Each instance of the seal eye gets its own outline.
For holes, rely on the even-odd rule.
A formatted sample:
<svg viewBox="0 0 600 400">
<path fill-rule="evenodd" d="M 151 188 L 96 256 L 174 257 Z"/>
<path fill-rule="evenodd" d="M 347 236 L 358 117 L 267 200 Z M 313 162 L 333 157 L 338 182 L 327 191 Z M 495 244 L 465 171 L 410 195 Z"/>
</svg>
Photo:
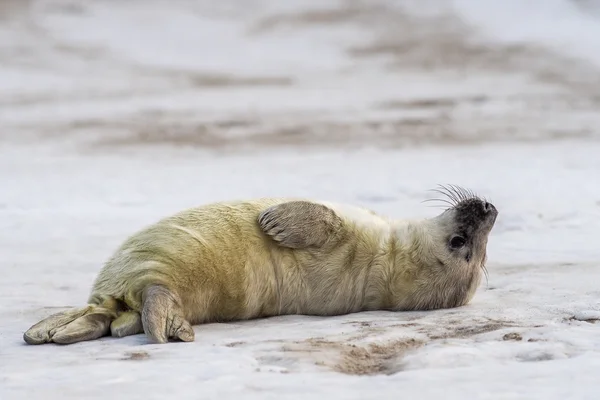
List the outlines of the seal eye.
<svg viewBox="0 0 600 400">
<path fill-rule="evenodd" d="M 466 240 L 464 237 L 460 236 L 454 236 L 450 241 L 450 247 L 454 249 L 457 249 L 464 246 L 466 242 Z"/>
</svg>

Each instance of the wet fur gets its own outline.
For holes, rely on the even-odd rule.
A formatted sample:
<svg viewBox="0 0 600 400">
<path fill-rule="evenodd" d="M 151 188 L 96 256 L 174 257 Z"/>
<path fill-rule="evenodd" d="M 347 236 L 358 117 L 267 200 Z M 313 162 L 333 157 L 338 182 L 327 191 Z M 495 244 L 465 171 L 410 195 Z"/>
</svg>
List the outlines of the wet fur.
<svg viewBox="0 0 600 400">
<path fill-rule="evenodd" d="M 153 224 L 127 239 L 107 262 L 95 281 L 87 307 L 59 313 L 40 321 L 23 335 L 26 343 L 37 344 L 52 342 L 66 344 L 110 335 L 120 337 L 144 332 L 152 342 L 164 343 L 170 340 L 194 341 L 193 325 L 209 322 L 239 320 L 289 314 L 336 315 L 367 310 L 423 310 L 461 306 L 470 302 L 480 281 L 490 225 L 480 229 L 470 262 L 451 254 L 444 246 L 457 218 L 453 214 L 461 207 L 473 207 L 473 214 L 481 200 L 474 196 L 464 197 L 436 218 L 413 221 L 395 221 L 379 216 L 371 211 L 350 206 L 290 199 L 260 199 L 252 201 L 213 204 L 186 210 Z M 476 227 L 483 224 L 470 221 Z"/>
</svg>

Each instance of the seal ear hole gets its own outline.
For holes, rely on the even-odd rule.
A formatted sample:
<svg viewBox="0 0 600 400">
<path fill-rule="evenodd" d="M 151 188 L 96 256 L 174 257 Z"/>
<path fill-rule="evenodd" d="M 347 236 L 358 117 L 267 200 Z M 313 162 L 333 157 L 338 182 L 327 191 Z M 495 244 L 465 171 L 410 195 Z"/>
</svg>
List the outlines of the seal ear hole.
<svg viewBox="0 0 600 400">
<path fill-rule="evenodd" d="M 455 236 L 453 236 L 450 241 L 449 244 L 452 249 L 458 249 L 462 247 L 466 244 L 466 240 L 463 236 L 457 235 Z"/>
</svg>

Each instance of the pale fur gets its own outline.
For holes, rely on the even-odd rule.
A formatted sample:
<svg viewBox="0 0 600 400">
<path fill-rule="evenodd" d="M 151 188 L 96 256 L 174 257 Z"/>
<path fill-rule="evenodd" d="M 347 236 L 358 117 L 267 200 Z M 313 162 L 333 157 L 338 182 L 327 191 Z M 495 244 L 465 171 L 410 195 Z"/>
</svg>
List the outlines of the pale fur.
<svg viewBox="0 0 600 400">
<path fill-rule="evenodd" d="M 88 302 L 104 318 L 92 337 L 109 334 L 106 324 L 111 323 L 112 335 L 119 336 L 145 332 L 156 342 L 164 342 L 170 337 L 193 341 L 193 330 L 187 326 L 206 322 L 239 320 L 288 314 L 336 315 L 369 310 L 412 310 L 462 306 L 469 303 L 481 279 L 480 258 L 469 261 L 453 260 L 444 247 L 448 226 L 452 225 L 451 214 L 445 213 L 436 218 L 411 221 L 390 220 L 362 208 L 326 202 L 315 202 L 330 207 L 341 220 L 341 226 L 323 246 L 297 249 L 282 246 L 262 230 L 257 222 L 258 215 L 265 209 L 292 200 L 266 198 L 242 202 L 222 202 L 186 210 L 157 222 L 128 238 L 107 262 L 96 279 Z M 43 319 L 24 335 L 28 343 L 37 344 L 51 341 L 56 325 Z"/>
</svg>

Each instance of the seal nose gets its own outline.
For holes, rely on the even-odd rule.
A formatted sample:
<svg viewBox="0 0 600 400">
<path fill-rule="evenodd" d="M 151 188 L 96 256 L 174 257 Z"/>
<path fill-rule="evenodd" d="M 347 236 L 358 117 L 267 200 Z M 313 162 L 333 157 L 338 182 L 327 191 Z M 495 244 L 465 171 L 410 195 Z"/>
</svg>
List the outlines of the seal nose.
<svg viewBox="0 0 600 400">
<path fill-rule="evenodd" d="M 485 213 L 493 212 L 497 210 L 496 209 L 494 205 L 486 201 L 483 204 L 483 208 Z"/>
</svg>

